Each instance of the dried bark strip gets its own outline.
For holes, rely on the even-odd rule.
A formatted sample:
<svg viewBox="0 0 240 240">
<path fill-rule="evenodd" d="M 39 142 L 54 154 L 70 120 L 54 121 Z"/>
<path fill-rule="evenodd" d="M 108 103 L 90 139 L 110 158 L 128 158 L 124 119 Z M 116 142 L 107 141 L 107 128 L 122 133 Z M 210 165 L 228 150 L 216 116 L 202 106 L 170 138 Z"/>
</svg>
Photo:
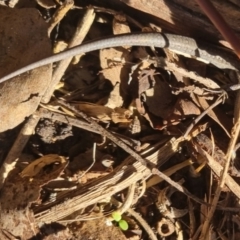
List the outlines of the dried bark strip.
<svg viewBox="0 0 240 240">
<path fill-rule="evenodd" d="M 142 165 L 140 162 L 134 162 L 133 164 L 134 158 L 130 155 L 121 165 L 108 175 L 100 179 L 98 179 L 83 186 L 77 188 L 76 190 L 69 192 L 60 195 L 56 202 L 34 208 L 34 211 L 36 219 L 39 223 L 44 221 L 45 223 L 57 221 L 79 210 L 96 203 L 128 187 L 134 182 L 147 178 L 151 175 L 151 170 Z M 143 157 L 153 164 L 160 165 L 166 161 L 172 156 L 173 156 L 178 149 L 180 143 L 182 142 L 183 138 L 177 139 L 174 138 L 162 147 L 155 146 L 151 149 L 147 151 L 143 152 L 142 158 Z"/>
<path fill-rule="evenodd" d="M 148 178 L 152 175 L 151 169 L 147 168 L 139 162 L 134 162 L 134 156 L 129 156 L 125 161 L 110 174 L 100 179 L 98 179 L 83 186 L 78 187 L 76 190 L 61 194 L 56 201 L 56 202 L 34 208 L 34 211 L 36 219 L 39 223 L 43 222 L 52 222 L 57 221 L 79 210 L 96 203 L 128 187 L 137 181 Z M 181 142 L 185 140 L 183 137 L 177 139 L 173 138 L 162 147 L 157 144 L 150 149 L 145 151 L 141 154 L 141 158 L 158 167 L 164 163 L 177 152 Z M 167 177 L 162 173 L 160 173 L 161 177 L 171 183 L 179 190 L 183 192 L 198 202 L 204 203 L 203 201 L 191 195 L 188 191 L 178 184 Z M 203 126 L 193 131 L 192 136 L 196 136 L 200 132 L 204 130 L 206 126 Z M 154 168 L 156 174 L 160 174 L 158 170 Z M 96 126 L 91 125 L 94 129 Z"/>
</svg>

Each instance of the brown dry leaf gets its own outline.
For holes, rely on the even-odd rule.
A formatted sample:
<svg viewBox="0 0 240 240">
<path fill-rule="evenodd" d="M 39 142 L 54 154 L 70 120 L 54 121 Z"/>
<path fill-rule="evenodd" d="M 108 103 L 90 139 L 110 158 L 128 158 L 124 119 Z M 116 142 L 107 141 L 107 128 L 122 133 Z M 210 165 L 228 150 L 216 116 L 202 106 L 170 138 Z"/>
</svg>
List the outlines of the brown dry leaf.
<svg viewBox="0 0 240 240">
<path fill-rule="evenodd" d="M 53 53 L 56 54 L 63 51 L 67 49 L 68 44 L 66 42 L 62 41 L 58 41 L 54 43 L 53 49 Z"/>
<path fill-rule="evenodd" d="M 47 36 L 47 25 L 42 18 L 37 10 L 29 8 L 23 9 L 13 9 L 0 7 L 0 31 L 1 35 L 0 48 L 1 49 L 0 56 L 0 77 L 1 77 L 33 62 L 49 56 L 51 55 L 51 43 Z M 20 124 L 23 120 L 34 112 L 37 108 L 43 94 L 48 86 L 49 80 L 51 77 L 51 65 L 47 65 L 23 74 L 8 81 L 0 84 L 0 115 L 1 117 L 0 132 L 13 128 Z"/>
<path fill-rule="evenodd" d="M 164 129 L 163 120 L 160 118 L 155 116 L 151 113 L 149 112 L 147 112 L 143 114 L 141 113 L 149 123 L 152 128 L 155 129 L 161 130 Z"/>
<path fill-rule="evenodd" d="M 180 116 L 183 115 L 181 116 L 195 115 L 199 115 L 201 113 L 199 109 L 193 102 L 188 99 L 179 98 L 174 107 L 174 109 L 173 113 Z"/>
<path fill-rule="evenodd" d="M 140 96 L 142 93 L 151 88 L 154 86 L 155 86 L 156 82 L 154 77 L 157 73 L 156 74 L 154 69 L 144 69 L 146 70 L 142 70 L 139 77 L 138 88 L 138 95 Z"/>
<path fill-rule="evenodd" d="M 166 61 L 167 63 L 171 63 L 176 66 L 179 67 L 185 68 L 185 65 L 181 58 L 179 58 L 179 56 L 175 53 L 168 49 L 164 49 L 164 51 L 166 55 Z M 180 72 L 175 71 L 175 72 L 173 71 L 172 73 L 175 77 L 177 81 L 178 82 L 182 82 L 186 84 L 184 85 L 188 85 L 189 81 L 189 79 L 180 74 L 178 73 Z"/>
<path fill-rule="evenodd" d="M 115 16 L 114 14 L 113 25 L 113 32 L 115 35 L 118 34 L 122 33 L 126 33 L 130 32 L 130 28 L 129 28 L 127 20 L 125 15 L 123 14 L 116 14 Z M 127 46 L 126 48 L 128 48 Z"/>
<path fill-rule="evenodd" d="M 231 136 L 230 133 L 232 125 L 231 119 L 229 119 L 219 107 L 215 107 L 214 109 L 209 111 L 208 114 L 208 116 L 212 118 L 225 132 L 229 137 Z M 206 110 L 210 105 L 206 100 L 204 97 L 202 97 L 195 95 L 196 101 L 197 99 L 197 104 L 199 105 L 204 109 L 202 110 Z"/>
<path fill-rule="evenodd" d="M 172 98 L 173 98 L 169 84 L 163 80 L 157 75 L 154 76 L 156 82 L 155 86 L 152 88 L 146 91 L 146 104 L 148 108 L 149 112 L 150 112 L 156 116 L 164 118 L 168 118 L 167 117 L 171 111 L 172 107 Z"/>
<path fill-rule="evenodd" d="M 38 174 L 32 179 L 26 177 L 22 178 L 18 172 L 17 168 L 12 171 L 9 175 L 3 188 L 1 192 L 0 204 L 2 210 L 7 209 L 16 209 L 14 208 L 22 209 L 26 207 L 30 204 L 39 200 L 40 193 L 41 187 L 45 185 L 49 182 L 58 177 L 62 173 L 66 166 L 67 162 L 59 157 L 59 161 L 64 161 L 55 168 L 51 169 L 51 171 L 45 173 Z M 24 169 L 25 175 L 33 175 L 36 173 L 34 167 L 28 171 Z M 39 170 L 37 166 L 37 172 Z"/>
<path fill-rule="evenodd" d="M 120 92 L 121 80 L 120 75 L 123 79 L 123 74 L 124 76 L 124 78 L 128 78 L 128 73 L 124 67 L 125 71 L 122 72 L 123 68 L 123 66 L 121 63 L 120 65 L 114 66 L 110 68 L 107 68 L 101 71 L 101 72 L 105 79 L 106 79 L 110 80 L 113 86 L 113 90 L 111 91 L 108 100 L 107 98 L 107 102 L 105 105 L 108 107 L 113 108 L 117 106 L 122 106 L 123 102 L 123 100 L 121 96 L 120 97 Z M 103 51 L 105 50 L 100 50 Z"/>
<path fill-rule="evenodd" d="M 115 108 L 111 115 L 112 121 L 115 123 L 127 123 L 131 121 L 130 118 L 132 116 L 132 112 L 129 110 L 122 108 L 117 108 L 119 107 Z"/>
<path fill-rule="evenodd" d="M 50 155 L 46 155 L 34 161 L 27 166 L 20 174 L 21 177 L 33 177 L 37 175 L 46 165 L 49 165 L 53 163 L 57 163 L 62 164 L 65 166 L 67 162 L 65 158 L 56 154 L 48 154 Z"/>
<path fill-rule="evenodd" d="M 145 47 L 139 47 L 135 49 L 134 49 L 133 53 L 132 51 L 133 57 L 135 59 L 140 59 L 142 60 L 140 69 L 147 69 L 152 63 L 153 62 L 149 61 L 149 55 Z"/>
<path fill-rule="evenodd" d="M 131 76 L 132 75 L 137 75 L 137 79 L 138 77 L 139 81 L 132 81 L 131 84 L 131 94 L 133 98 L 135 101 L 136 107 L 139 113 L 143 115 L 144 113 L 145 115 L 146 111 L 141 99 L 142 94 L 151 95 L 152 97 L 153 92 L 153 88 L 156 84 L 156 82 L 154 76 L 156 75 L 155 70 L 149 69 L 145 69 L 141 71 L 138 71 L 138 66 L 139 68 L 141 64 L 137 64 L 139 65 L 134 65 L 131 70 L 132 70 Z"/>
<path fill-rule="evenodd" d="M 112 120 L 114 123 L 125 122 L 130 122 L 130 120 L 129 119 L 132 114 L 129 110 L 121 108 L 115 108 L 114 110 L 110 108 L 105 106 L 99 105 L 92 103 L 86 103 L 82 102 L 74 105 L 79 110 L 87 114 L 88 116 L 93 117 L 102 121 L 108 121 Z"/>
<path fill-rule="evenodd" d="M 174 106 L 173 113 L 163 122 L 167 122 L 175 125 L 179 123 L 182 120 L 190 116 L 195 115 L 200 115 L 201 113 L 200 109 L 191 101 L 188 99 L 178 98 L 178 100 L 175 104 Z"/>
<path fill-rule="evenodd" d="M 113 91 L 111 93 L 106 106 L 113 108 L 122 106 L 123 102 L 122 98 L 120 95 L 120 86 L 127 86 L 123 84 L 123 80 L 127 81 L 129 72 L 128 67 L 122 63 L 131 62 L 131 58 L 128 48 L 122 47 L 118 48 L 114 48 L 104 49 L 100 50 L 100 61 L 102 69 L 103 69 L 102 74 L 105 79 L 109 79 L 114 87 Z M 114 34 L 130 33 L 130 29 L 127 24 L 125 18 L 121 15 L 116 15 L 113 24 L 113 30 Z M 117 64 L 113 62 L 115 62 L 120 62 Z"/>
<path fill-rule="evenodd" d="M 78 110 L 83 112 L 88 115 L 88 116 L 93 117 L 102 121 L 107 121 L 111 120 L 111 115 L 113 111 L 114 110 L 108 107 L 92 103 L 86 103 L 82 102 L 80 103 L 75 104 L 75 106 Z"/>
</svg>

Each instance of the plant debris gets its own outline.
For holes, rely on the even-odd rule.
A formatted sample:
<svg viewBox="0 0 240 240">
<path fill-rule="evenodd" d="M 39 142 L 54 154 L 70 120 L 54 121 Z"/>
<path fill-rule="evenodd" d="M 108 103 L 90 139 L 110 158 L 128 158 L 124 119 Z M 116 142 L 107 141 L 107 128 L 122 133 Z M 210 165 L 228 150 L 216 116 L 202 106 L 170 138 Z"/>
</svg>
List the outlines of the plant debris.
<svg viewBox="0 0 240 240">
<path fill-rule="evenodd" d="M 230 90 L 239 83 L 239 69 L 220 69 L 196 57 L 186 56 L 185 52 L 149 47 L 128 46 L 102 49 L 73 57 L 27 72 L 0 84 L 1 121 L 0 128 L 0 182 L 1 196 L 0 239 L 154 239 L 236 239 L 240 235 L 239 226 L 240 172 L 238 147 L 237 143 L 240 129 L 239 94 Z M 92 1 L 85 6 L 71 0 L 37 1 L 33 4 L 23 1 L 0 1 L 0 32 L 2 36 L 0 43 L 0 77 L 35 61 L 51 55 L 50 45 L 52 41 L 53 48 L 52 52 L 57 53 L 85 42 L 112 35 L 140 32 L 152 32 L 173 33 L 194 38 L 210 54 L 220 53 L 225 60 L 235 62 L 239 67 L 239 61 L 232 51 L 229 44 L 206 18 L 199 18 L 201 7 L 189 1 L 175 0 L 167 1 L 113 1 L 120 7 L 110 9 L 109 3 Z M 229 1 L 221 2 L 213 0 L 218 10 L 229 22 L 237 36 L 240 6 Z"/>
</svg>

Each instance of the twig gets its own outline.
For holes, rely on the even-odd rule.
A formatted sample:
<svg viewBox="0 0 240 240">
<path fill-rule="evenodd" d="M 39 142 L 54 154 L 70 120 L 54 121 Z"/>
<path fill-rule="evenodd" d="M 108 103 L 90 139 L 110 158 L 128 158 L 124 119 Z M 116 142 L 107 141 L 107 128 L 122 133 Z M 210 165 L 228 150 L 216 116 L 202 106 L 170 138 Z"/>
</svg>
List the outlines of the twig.
<svg viewBox="0 0 240 240">
<path fill-rule="evenodd" d="M 144 179 L 141 180 L 142 183 L 141 192 L 138 194 L 137 199 L 139 199 L 143 196 L 145 192 L 147 187 L 146 184 L 146 180 Z"/>
<path fill-rule="evenodd" d="M 178 164 L 176 164 L 173 166 L 165 170 L 164 173 L 166 176 L 170 176 L 175 173 L 179 170 L 185 167 L 193 164 L 194 163 L 190 160 L 192 159 L 187 159 L 189 160 L 185 160 L 185 161 Z M 164 179 L 160 178 L 156 175 L 157 176 L 154 176 L 148 180 L 147 179 L 146 188 L 147 188 L 151 187 L 162 182 L 163 180 Z"/>
<path fill-rule="evenodd" d="M 94 12 L 106 13 L 114 16 L 119 14 L 119 11 L 116 11 L 112 9 L 96 6 L 92 5 L 91 7 L 96 11 Z M 125 13 L 121 12 L 121 14 L 125 17 L 126 17 L 128 23 L 131 23 L 131 25 L 135 25 L 133 26 L 140 28 L 138 29 L 143 29 L 144 27 L 144 25 L 139 22 L 135 19 L 131 17 Z M 86 8 L 84 7 L 78 6 L 74 5 L 73 9 L 79 9 L 81 10 Z"/>
<path fill-rule="evenodd" d="M 133 182 L 137 182 L 150 176 L 152 171 L 145 167 L 139 162 L 134 160 L 132 156 L 128 156 L 123 162 L 123 163 L 106 176 L 92 181 L 84 185 L 78 187 L 73 191 L 64 193 L 60 193 L 56 201 L 56 202 L 51 203 L 34 207 L 34 212 L 37 223 L 43 222 L 51 222 L 58 221 L 73 213 L 96 203 L 130 186 Z M 152 146 L 140 153 L 142 156 L 151 162 L 159 166 L 169 158 L 174 155 L 184 138 L 177 139 L 173 138 L 162 147 L 158 144 Z M 236 209 L 230 209 L 230 211 L 234 210 L 236 213 Z M 71 208 L 67 207 L 71 205 Z M 197 133 L 197 131 L 192 133 Z"/>
<path fill-rule="evenodd" d="M 237 91 L 235 102 L 234 107 L 234 123 L 235 123 L 239 120 L 240 116 L 240 91 Z M 236 76 L 233 77 L 236 78 L 236 79 L 238 83 L 239 86 L 240 84 L 240 76 L 239 72 L 236 72 Z"/>
<path fill-rule="evenodd" d="M 126 197 L 123 203 L 117 202 L 120 204 L 117 204 L 118 209 L 114 210 L 115 211 L 120 213 L 121 215 L 126 212 L 130 209 L 132 204 L 133 204 L 134 195 L 136 187 L 136 183 L 135 182 L 128 187 L 128 192 Z M 114 197 L 111 197 L 111 201 L 115 206 L 117 201 Z M 113 221 L 114 220 L 112 216 L 109 216 L 108 219 L 109 221 Z"/>
<path fill-rule="evenodd" d="M 228 149 L 226 156 L 226 161 L 221 175 L 219 184 L 214 195 L 213 201 L 212 202 L 212 206 L 207 215 L 206 220 L 203 225 L 202 231 L 199 239 L 202 240 L 206 239 L 206 235 L 208 232 L 210 222 L 216 209 L 217 204 L 223 187 L 224 187 L 226 176 L 227 178 L 227 174 L 234 149 L 235 146 L 239 135 L 240 129 L 240 117 L 232 129 L 232 136 Z"/>
<path fill-rule="evenodd" d="M 131 206 L 133 202 L 135 190 L 136 188 L 136 183 L 134 183 L 129 186 L 127 195 L 125 199 L 125 200 L 122 205 L 118 210 L 121 214 L 122 214 L 130 209 Z"/>
<path fill-rule="evenodd" d="M 223 95 L 221 95 L 217 100 L 204 111 L 195 119 L 194 120 L 190 125 L 183 136 L 183 138 L 186 138 L 195 125 L 211 110 L 215 107 L 221 103 L 222 103 L 223 100 L 222 99 Z"/>
<path fill-rule="evenodd" d="M 157 238 L 154 233 L 153 231 L 146 221 L 135 211 L 133 209 L 129 209 L 128 212 L 131 215 L 138 221 L 148 234 L 150 238 L 150 239 L 155 240 L 157 240 Z"/>
<path fill-rule="evenodd" d="M 207 159 L 207 163 L 208 165 L 215 174 L 220 178 L 221 178 L 222 170 L 223 172 L 223 167 L 210 155 L 197 144 L 196 145 L 197 149 L 199 153 Z M 236 197 L 240 199 L 240 187 L 238 184 L 228 173 L 225 178 L 225 183 L 228 188 L 234 193 Z M 224 159 L 225 161 L 225 158 Z"/>
<path fill-rule="evenodd" d="M 179 191 L 183 193 L 188 196 L 188 197 L 201 204 L 205 204 L 207 203 L 202 200 L 196 197 L 187 190 L 187 189 L 176 182 L 172 180 L 163 173 L 158 170 L 157 168 L 153 168 L 152 171 L 153 174 L 157 175 L 161 178 L 162 178 L 172 186 L 178 190 Z"/>
<path fill-rule="evenodd" d="M 194 207 L 192 202 L 189 198 L 188 201 L 189 217 L 190 222 L 189 231 L 189 238 L 192 239 L 193 239 L 194 234 L 196 230 L 196 218 L 194 212 Z"/>
<path fill-rule="evenodd" d="M 202 84 L 207 88 L 211 88 L 209 89 L 210 93 L 212 91 L 214 92 L 215 89 L 220 89 L 220 86 L 213 80 L 212 79 L 200 76 L 196 73 L 192 71 L 189 71 L 184 68 L 181 67 L 174 63 L 167 61 L 165 58 L 161 57 L 156 57 L 152 59 L 147 60 L 150 62 L 153 62 L 153 64 L 157 65 L 157 66 L 170 71 L 175 72 L 182 75 L 182 76 L 190 78 L 201 84 Z M 216 92 L 218 93 L 223 91 L 222 89 L 218 91 Z"/>
<path fill-rule="evenodd" d="M 58 121 L 75 126 L 82 129 L 95 133 L 100 134 L 100 132 L 98 126 L 96 127 L 93 126 L 89 123 L 83 120 L 77 119 L 73 117 L 65 115 L 61 113 L 51 112 L 49 110 L 42 108 L 41 107 L 38 113 L 41 118 L 47 118 L 53 120 Z M 114 133 L 116 136 L 128 145 L 134 148 L 134 147 L 138 146 L 138 142 L 133 139 L 127 137 L 117 133 Z"/>
<path fill-rule="evenodd" d="M 65 193 L 60 194 L 55 202 L 34 207 L 34 212 L 37 223 L 43 222 L 51 222 L 58 221 L 75 212 L 83 208 L 85 208 L 100 201 L 105 198 L 110 196 L 128 187 L 134 182 L 140 181 L 141 179 L 145 179 L 151 175 L 151 170 L 147 168 L 137 161 L 130 155 L 123 163 L 106 176 L 100 179 L 95 180 L 77 188 L 73 191 L 69 191 Z M 156 144 L 141 152 L 141 156 L 159 167 L 166 162 L 169 158 L 175 154 L 180 145 L 185 140 L 181 137 L 177 139 L 173 138 L 167 142 L 164 146 L 160 147 L 161 142 Z M 58 118 L 55 113 L 49 113 L 45 115 L 49 118 L 53 117 L 55 119 L 71 124 L 77 122 L 77 119 L 73 119 L 69 122 L 70 117 L 62 116 Z M 189 139 L 197 135 L 201 132 L 205 130 L 208 124 L 203 124 L 190 133 Z M 88 123 L 85 123 L 89 129 L 94 129 L 100 134 L 99 126 L 98 125 L 94 126 Z M 199 199 L 196 198 L 199 203 L 199 201 L 203 204 L 207 204 Z M 162 177 L 167 180 L 164 175 Z M 69 204 L 72 208 L 68 208 Z"/>
<path fill-rule="evenodd" d="M 73 7 L 74 3 L 74 1 L 72 0 L 65 0 L 63 4 L 59 7 L 51 19 L 50 23 L 49 21 L 48 35 L 50 36 L 51 33 L 54 28 L 63 18 L 69 10 Z"/>
<path fill-rule="evenodd" d="M 127 145 L 119 139 L 109 132 L 102 127 L 93 120 L 91 118 L 87 117 L 87 115 L 82 112 L 78 111 L 75 107 L 73 107 L 69 104 L 61 100 L 58 100 L 58 103 L 74 112 L 77 116 L 81 117 L 87 121 L 93 126 L 96 128 L 98 128 L 100 132 L 103 136 L 105 136 L 110 139 L 117 145 L 123 149 L 127 152 L 134 158 L 138 161 L 143 165 L 147 167 L 148 164 L 146 160 L 144 159 Z"/>
<path fill-rule="evenodd" d="M 153 174 L 155 174 L 162 178 L 178 190 L 197 202 L 202 204 L 206 203 L 202 200 L 196 197 L 192 194 L 185 188 L 176 182 L 172 180 L 167 176 L 154 167 L 151 163 L 144 159 L 142 157 L 123 142 L 121 141 L 112 134 L 99 125 L 94 121 L 90 118 L 87 117 L 83 112 L 79 112 L 75 107 L 73 107 L 69 104 L 61 100 L 58 100 L 59 104 L 60 104 L 74 112 L 76 115 L 81 117 L 91 123 L 91 125 L 97 127 L 98 125 L 99 130 L 102 134 L 103 135 L 110 139 L 117 145 L 123 149 L 127 152 L 135 159 L 141 163 L 144 166 L 151 170 Z"/>
<path fill-rule="evenodd" d="M 38 115 L 32 115 L 24 126 L 21 130 L 19 134 L 7 156 L 0 170 L 0 189 L 2 188 L 5 181 L 10 171 L 13 170 L 21 153 L 32 134 L 34 130 L 34 129 L 38 122 L 40 118 Z"/>
<path fill-rule="evenodd" d="M 75 46 L 81 44 L 83 40 L 87 34 L 95 18 L 95 14 L 93 9 L 89 7 L 83 17 L 79 22 L 77 26 L 77 28 L 73 37 L 70 41 L 68 45 L 68 49 Z M 46 103 L 48 103 L 55 88 L 58 83 L 61 79 L 67 68 L 71 62 L 73 58 L 69 58 L 59 62 L 53 73 L 52 79 L 43 97 L 42 98 L 41 102 Z"/>
<path fill-rule="evenodd" d="M 96 161 L 96 144 L 94 141 L 93 148 L 93 160 L 90 166 L 79 176 L 77 178 L 78 181 L 92 168 Z"/>
<path fill-rule="evenodd" d="M 240 49 L 239 40 L 232 30 L 220 14 L 215 8 L 209 0 L 196 0 L 196 1 L 204 12 L 212 22 L 214 25 L 222 35 L 230 44 L 235 51 L 237 56 L 240 57 Z"/>
</svg>

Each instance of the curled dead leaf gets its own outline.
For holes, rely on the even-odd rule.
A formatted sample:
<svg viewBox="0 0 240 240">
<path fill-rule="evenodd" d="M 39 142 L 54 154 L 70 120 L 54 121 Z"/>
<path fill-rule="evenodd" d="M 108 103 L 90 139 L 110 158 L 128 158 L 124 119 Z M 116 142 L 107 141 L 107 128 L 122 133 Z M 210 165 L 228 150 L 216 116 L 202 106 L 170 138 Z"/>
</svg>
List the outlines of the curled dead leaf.
<svg viewBox="0 0 240 240">
<path fill-rule="evenodd" d="M 44 167 L 53 163 L 56 163 L 63 164 L 67 162 L 66 158 L 62 156 L 60 156 L 56 154 L 50 154 L 42 157 L 29 164 L 20 174 L 21 177 L 33 177 L 37 175 L 42 169 Z"/>
</svg>

